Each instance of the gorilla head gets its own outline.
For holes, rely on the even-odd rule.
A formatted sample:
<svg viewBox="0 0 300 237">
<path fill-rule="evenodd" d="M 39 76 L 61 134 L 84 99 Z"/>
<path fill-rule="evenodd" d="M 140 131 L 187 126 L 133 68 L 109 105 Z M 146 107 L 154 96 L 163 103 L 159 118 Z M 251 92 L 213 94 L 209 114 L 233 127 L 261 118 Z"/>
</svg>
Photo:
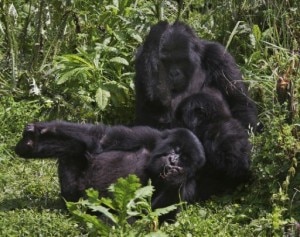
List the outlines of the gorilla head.
<svg viewBox="0 0 300 237">
<path fill-rule="evenodd" d="M 246 130 L 240 123 L 238 120 L 233 118 L 227 105 L 219 91 L 206 88 L 201 91 L 201 93 L 195 94 L 187 98 L 181 102 L 176 111 L 176 118 L 180 125 L 178 126 L 187 127 L 195 133 L 203 145 L 207 159 L 206 166 L 215 171 L 215 175 L 218 173 L 224 175 L 223 179 L 230 177 L 238 178 L 241 180 L 248 173 L 250 166 L 250 155 L 251 147 Z"/>
<path fill-rule="evenodd" d="M 176 111 L 175 116 L 176 117 L 175 126 L 179 126 L 188 127 L 191 131 L 196 132 L 200 128 L 206 128 L 208 124 L 215 122 L 228 120 L 232 118 L 231 113 L 227 104 L 224 100 L 222 95 L 219 91 L 209 88 L 205 88 L 199 93 L 192 95 L 186 99 L 181 102 Z"/>
<path fill-rule="evenodd" d="M 190 28 L 183 24 L 178 22 L 173 25 L 170 25 L 162 35 L 159 46 L 159 78 L 166 78 L 169 89 L 172 94 L 180 93 L 186 90 L 191 81 L 196 70 L 201 63 L 200 60 L 200 45 L 195 34 Z"/>
<path fill-rule="evenodd" d="M 150 173 L 150 177 L 156 176 L 156 174 L 160 174 L 161 178 L 169 185 L 178 185 L 182 184 L 186 181 L 195 177 L 197 171 L 204 165 L 205 161 L 205 157 L 204 150 L 202 145 L 198 139 L 193 133 L 186 129 L 179 128 L 177 129 L 167 130 L 162 132 L 162 138 L 160 142 L 158 142 L 156 146 L 151 153 L 150 165 L 148 165 L 148 170 Z"/>
</svg>

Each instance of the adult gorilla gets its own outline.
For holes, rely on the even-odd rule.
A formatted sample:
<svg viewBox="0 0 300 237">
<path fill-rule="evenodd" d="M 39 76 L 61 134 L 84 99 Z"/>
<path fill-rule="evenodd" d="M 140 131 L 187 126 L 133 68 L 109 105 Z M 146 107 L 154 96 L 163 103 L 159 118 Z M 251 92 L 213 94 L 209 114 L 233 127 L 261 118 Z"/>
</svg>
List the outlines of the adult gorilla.
<svg viewBox="0 0 300 237">
<path fill-rule="evenodd" d="M 160 22 L 152 27 L 142 46 L 139 50 L 136 57 L 136 75 L 135 79 L 136 101 L 136 124 L 141 125 L 147 125 L 158 128 L 169 128 L 173 126 L 174 118 L 174 113 L 179 103 L 185 98 L 201 91 L 203 87 L 210 87 L 219 90 L 228 104 L 233 117 L 240 121 L 244 128 L 256 128 L 257 118 L 257 111 L 255 105 L 248 96 L 248 91 L 242 79 L 242 76 L 233 57 L 229 54 L 223 46 L 218 43 L 199 39 L 193 31 L 188 25 L 178 22 L 171 25 L 166 22 Z"/>
<path fill-rule="evenodd" d="M 180 198 L 185 201 L 193 203 L 196 199 L 196 192 L 195 175 L 205 162 L 205 157 L 203 148 L 197 137 L 187 129 L 182 128 L 160 131 L 147 127 L 136 127 L 130 128 L 123 126 L 114 126 L 83 124 L 53 121 L 33 123 L 26 126 L 21 139 L 16 146 L 15 150 L 18 155 L 25 158 L 58 158 L 58 173 L 62 196 L 68 201 L 75 201 L 84 196 L 85 189 L 92 188 L 99 190 L 101 195 L 107 195 L 107 188 L 119 178 L 132 174 L 136 174 L 144 186 L 150 178 L 156 190 L 151 201 L 153 208 L 163 207 L 179 202 Z"/>
</svg>

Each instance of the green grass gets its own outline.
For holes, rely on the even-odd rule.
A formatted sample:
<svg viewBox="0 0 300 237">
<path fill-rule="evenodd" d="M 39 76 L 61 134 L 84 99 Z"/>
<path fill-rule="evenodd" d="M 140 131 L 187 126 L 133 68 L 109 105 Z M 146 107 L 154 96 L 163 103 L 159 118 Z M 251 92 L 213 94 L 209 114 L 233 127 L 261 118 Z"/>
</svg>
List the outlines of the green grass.
<svg viewBox="0 0 300 237">
<path fill-rule="evenodd" d="M 77 236 L 82 235 L 82 230 L 75 221 L 71 219 L 67 211 L 65 210 L 63 201 L 59 198 L 59 187 L 57 178 L 56 165 L 56 161 L 28 161 L 15 157 L 16 158 L 4 160 L 0 163 L 0 206 L 0 236 Z"/>
<path fill-rule="evenodd" d="M 216 40 L 224 44 L 229 44 L 229 51 L 236 57 L 251 91 L 251 96 L 258 105 L 260 121 L 265 125 L 264 133 L 251 138 L 253 144 L 252 165 L 254 176 L 253 182 L 232 195 L 185 207 L 174 224 L 164 224 L 160 229 L 169 236 L 271 236 L 284 236 L 295 237 L 300 235 L 296 227 L 300 220 L 300 164 L 300 114 L 299 110 L 300 92 L 299 46 L 299 1 L 267 1 L 266 9 L 262 1 L 252 4 L 246 1 L 231 1 L 227 4 L 212 0 L 212 5 L 203 12 L 195 10 L 189 14 L 188 23 L 193 26 L 201 37 Z M 3 69 L 0 75 L 0 236 L 81 236 L 88 235 L 86 229 L 75 221 L 64 207 L 64 202 L 60 199 L 56 164 L 55 160 L 24 160 L 16 156 L 11 148 L 21 135 L 23 127 L 28 122 L 47 119 L 47 113 L 53 109 L 53 103 L 59 102 L 61 97 L 55 86 L 51 89 L 52 73 L 32 74 L 25 61 L 20 63 L 19 70 L 18 88 L 10 89 L 10 58 L 5 55 L 11 50 L 6 44 L 5 38 L 2 37 L 1 59 L 5 59 L 1 64 Z M 294 89 L 293 100 L 296 109 L 292 123 L 288 124 L 284 118 L 288 112 L 286 106 L 276 104 L 276 83 L 280 76 L 293 81 Z M 44 92 L 40 97 L 29 95 L 27 81 L 23 76 L 34 77 L 39 84 L 43 84 L 50 94 Z M 77 121 L 84 118 L 78 114 L 86 116 L 86 112 L 67 111 L 71 114 L 65 114 L 67 105 L 61 102 L 64 118 L 70 118 Z M 86 88 L 86 93 L 70 93 L 89 108 L 89 101 L 82 100 L 83 95 L 89 95 L 91 88 Z M 115 119 L 115 113 L 124 118 L 124 111 L 114 110 L 109 118 Z M 83 31 L 89 35 L 95 32 L 99 33 L 98 25 L 94 24 L 94 31 Z M 10 95 L 13 93 L 20 95 L 15 98 L 1 95 Z M 65 37 L 64 44 L 68 45 L 73 43 Z M 30 42 L 27 55 L 32 58 Z M 84 46 L 94 47 L 94 43 L 88 42 Z M 126 52 L 128 47 L 126 42 L 126 51 L 123 46 L 118 50 Z M 26 14 L 19 14 L 19 18 L 26 19 Z M 71 88 L 59 87 L 63 92 Z M 85 111 L 83 107 L 77 106 L 76 109 Z M 23 24 L 23 20 L 18 19 L 18 24 Z M 241 26 L 234 30 L 239 21 Z M 8 31 L 14 33 L 12 26 Z M 94 88 L 96 84 L 87 84 Z M 135 45 L 134 41 L 127 44 Z M 14 101 L 19 97 L 19 102 Z M 92 113 L 96 109 L 92 107 Z M 91 30 L 92 26 L 86 27 Z M 51 60 L 46 63 L 52 64 Z M 79 8 L 75 12 L 83 9 Z"/>
<path fill-rule="evenodd" d="M 36 208 L 25 208 L 21 209 L 12 210 L 7 212 L 0 212 L 0 216 L 1 220 L 0 230 L 1 236 L 85 236 L 80 231 L 80 229 L 76 223 L 72 220 L 64 213 L 60 210 L 53 210 L 49 209 L 39 210 Z"/>
</svg>

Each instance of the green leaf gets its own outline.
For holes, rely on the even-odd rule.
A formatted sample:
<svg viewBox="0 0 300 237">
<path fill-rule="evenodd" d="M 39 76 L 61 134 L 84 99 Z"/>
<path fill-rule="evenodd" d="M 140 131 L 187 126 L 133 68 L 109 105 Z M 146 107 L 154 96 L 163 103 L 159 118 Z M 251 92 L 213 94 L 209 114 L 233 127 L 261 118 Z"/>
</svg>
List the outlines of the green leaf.
<svg viewBox="0 0 300 237">
<path fill-rule="evenodd" d="M 97 89 L 95 97 L 95 100 L 97 104 L 100 109 L 100 110 L 104 110 L 108 104 L 109 100 L 111 96 L 110 92 L 106 90 L 105 89 L 100 87 L 100 88 Z"/>
<path fill-rule="evenodd" d="M 130 175 L 125 179 L 126 178 L 121 178 L 114 184 L 109 187 L 109 190 L 113 192 L 114 196 L 114 200 L 115 207 L 116 207 L 123 211 L 126 211 L 127 207 L 127 203 L 131 201 L 135 196 L 135 192 L 141 185 L 138 178 L 134 175 Z"/>
<path fill-rule="evenodd" d="M 80 217 L 81 221 L 85 222 L 89 228 L 93 229 L 97 229 L 100 235 L 101 234 L 103 236 L 108 236 L 110 232 L 110 226 L 105 224 L 96 216 L 84 213 L 77 212 L 73 213 L 75 212 L 71 213 L 78 217 Z"/>
<path fill-rule="evenodd" d="M 99 212 L 106 216 L 108 218 L 114 223 L 117 223 L 117 219 L 114 216 L 114 215 L 109 212 L 109 209 L 103 206 L 97 205 L 90 205 L 89 208 L 95 212 Z"/>
<path fill-rule="evenodd" d="M 75 54 L 69 54 L 71 55 L 66 55 L 66 58 L 69 58 L 69 61 L 73 62 L 78 64 L 87 66 L 89 68 L 93 69 L 94 67 L 94 65 L 88 60 L 84 59 L 84 58 L 79 56 Z M 88 54 L 84 53 L 86 54 L 82 56 L 88 56 Z"/>
<path fill-rule="evenodd" d="M 115 57 L 111 59 L 108 61 L 113 62 L 125 65 L 129 65 L 128 61 L 125 59 L 121 57 Z"/>
<path fill-rule="evenodd" d="M 76 203 L 70 202 L 66 202 L 66 205 L 69 211 L 82 222 L 87 224 L 90 228 L 96 229 L 103 234 L 108 234 L 110 230 L 110 226 L 109 226 L 105 224 L 96 216 L 88 214 L 82 211 L 80 207 L 89 205 L 91 203 L 87 202 L 82 202 L 82 200 L 80 200 L 80 201 Z"/>
<path fill-rule="evenodd" d="M 100 43 L 96 43 L 96 45 L 95 49 L 99 51 L 110 52 L 114 52 L 116 53 L 118 51 L 117 48 L 110 46 L 106 45 L 107 43 L 105 42 L 101 44 Z M 109 40 L 110 40 L 110 38 L 106 39 Z"/>
<path fill-rule="evenodd" d="M 225 46 L 226 50 L 227 50 L 229 46 L 232 41 L 233 37 L 238 33 L 238 29 L 241 23 L 242 25 L 243 21 L 238 21 L 235 26 L 229 37 L 229 38 L 226 44 L 226 48 Z"/>
<path fill-rule="evenodd" d="M 112 210 L 112 211 L 116 211 L 115 206 L 114 208 L 113 202 L 111 198 L 102 197 L 101 200 L 101 205 L 103 205 Z"/>
<path fill-rule="evenodd" d="M 104 86 L 111 94 L 111 100 L 112 104 L 118 107 L 118 106 L 122 106 L 122 105 L 126 100 L 128 97 L 128 88 L 124 86 L 120 83 L 115 81 L 109 81 L 105 83 Z"/>
<path fill-rule="evenodd" d="M 86 78 L 91 76 L 91 74 L 84 68 L 75 68 L 67 71 L 68 70 L 64 70 L 64 72 L 62 72 L 60 78 L 55 82 L 59 85 L 64 83 L 70 80 L 77 78 L 83 78 L 85 80 Z"/>
<path fill-rule="evenodd" d="M 251 61 L 256 62 L 260 59 L 262 58 L 261 53 L 260 51 L 256 51 L 252 53 L 250 57 Z"/>
<path fill-rule="evenodd" d="M 131 34 L 131 37 L 137 41 L 138 43 L 142 43 L 143 41 L 142 37 L 140 35 L 136 34 Z"/>
<path fill-rule="evenodd" d="M 98 191 L 91 188 L 88 189 L 84 191 L 86 192 L 88 199 L 87 201 L 88 203 L 99 204 L 100 206 L 101 202 L 99 199 L 99 193 Z"/>
<path fill-rule="evenodd" d="M 137 190 L 136 190 L 134 198 L 137 199 L 148 197 L 152 197 L 150 196 L 152 195 L 154 191 L 154 187 L 152 186 L 143 186 L 145 187 L 140 188 Z"/>
<path fill-rule="evenodd" d="M 255 38 L 256 42 L 260 41 L 261 39 L 262 34 L 260 29 L 258 25 L 254 24 L 256 25 L 253 25 L 252 30 L 252 32 Z"/>
<path fill-rule="evenodd" d="M 168 213 L 174 210 L 176 210 L 178 205 L 174 204 L 175 205 L 171 205 L 167 207 L 155 209 L 154 212 L 157 216 L 160 216 Z"/>
<path fill-rule="evenodd" d="M 72 212 L 78 209 L 77 205 L 78 207 L 78 204 L 76 203 L 70 202 L 66 202 L 66 206 L 68 210 L 72 213 L 74 213 Z"/>
</svg>

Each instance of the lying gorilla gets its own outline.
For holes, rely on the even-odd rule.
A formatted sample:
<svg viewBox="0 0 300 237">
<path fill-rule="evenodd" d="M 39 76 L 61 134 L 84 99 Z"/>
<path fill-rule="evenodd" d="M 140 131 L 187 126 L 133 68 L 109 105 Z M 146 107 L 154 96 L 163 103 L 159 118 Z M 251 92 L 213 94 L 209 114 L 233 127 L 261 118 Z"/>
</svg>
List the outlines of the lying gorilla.
<svg viewBox="0 0 300 237">
<path fill-rule="evenodd" d="M 205 200 L 213 195 L 220 194 L 234 190 L 239 184 L 244 183 L 250 179 L 250 154 L 251 146 L 248 139 L 248 134 L 238 120 L 232 117 L 229 107 L 220 92 L 212 89 L 204 88 L 201 93 L 195 94 L 182 101 L 177 108 L 175 117 L 177 122 L 176 126 L 184 127 L 188 128 L 199 138 L 203 145 L 206 157 L 206 162 L 203 168 L 197 174 L 197 186 L 198 200 Z"/>
<path fill-rule="evenodd" d="M 200 39 L 192 29 L 186 24 L 179 22 L 172 24 L 165 22 L 160 22 L 152 27 L 143 44 L 137 53 L 135 65 L 136 74 L 135 79 L 136 105 L 136 124 L 141 125 L 146 125 L 158 128 L 171 128 L 174 121 L 174 114 L 178 105 L 183 100 L 193 94 L 201 92 L 202 88 L 207 87 L 213 88 L 221 92 L 223 99 L 228 105 L 232 115 L 235 119 L 239 120 L 243 127 L 248 129 L 250 125 L 255 130 L 257 119 L 257 111 L 255 103 L 248 97 L 248 90 L 244 83 L 241 73 L 234 59 L 226 50 L 223 46 L 218 43 Z"/>
<path fill-rule="evenodd" d="M 84 190 L 88 188 L 95 188 L 103 195 L 107 195 L 107 187 L 119 178 L 132 174 L 136 174 L 145 186 L 150 178 L 156 190 L 151 201 L 153 208 L 164 207 L 176 203 L 182 200 L 189 202 L 195 201 L 196 193 L 195 175 L 204 164 L 205 160 L 203 148 L 197 137 L 188 130 L 183 128 L 161 131 L 147 127 L 136 127 L 130 128 L 123 126 L 111 126 L 73 123 L 53 121 L 51 122 L 40 122 L 29 124 L 25 127 L 22 138 L 15 147 L 15 152 L 20 156 L 26 158 L 44 158 L 51 157 L 58 158 L 58 173 L 62 196 L 68 201 L 75 201 L 84 196 Z"/>
</svg>

